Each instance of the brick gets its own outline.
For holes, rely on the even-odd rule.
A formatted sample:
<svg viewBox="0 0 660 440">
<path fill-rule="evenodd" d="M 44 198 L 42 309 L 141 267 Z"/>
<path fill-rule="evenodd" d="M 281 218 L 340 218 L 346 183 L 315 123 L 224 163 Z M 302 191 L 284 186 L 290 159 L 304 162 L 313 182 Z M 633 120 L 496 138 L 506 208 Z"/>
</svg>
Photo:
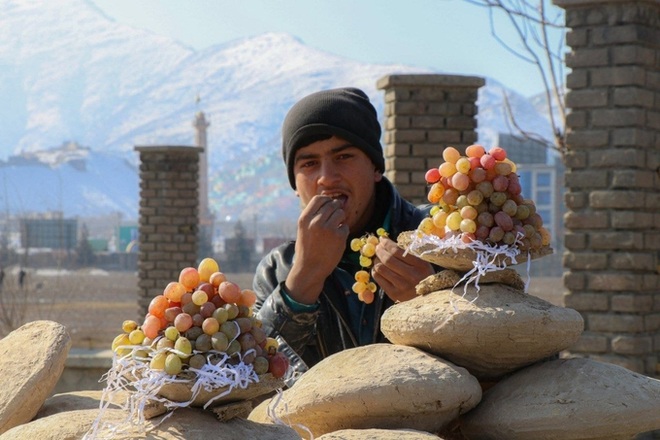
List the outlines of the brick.
<svg viewBox="0 0 660 440">
<path fill-rule="evenodd" d="M 405 115 L 421 115 L 428 114 L 430 108 L 430 104 L 426 102 L 407 102 L 396 101 L 385 104 L 385 112 L 386 116 Z"/>
<path fill-rule="evenodd" d="M 588 162 L 591 167 L 600 167 L 616 168 L 620 169 L 629 167 L 644 168 L 647 158 L 644 150 L 637 148 L 609 148 L 596 151 L 590 151 L 588 154 Z"/>
<path fill-rule="evenodd" d="M 612 63 L 615 65 L 628 64 L 633 64 L 652 67 L 655 61 L 655 53 L 653 49 L 632 44 L 627 45 L 617 45 L 610 48 L 611 52 Z"/>
<path fill-rule="evenodd" d="M 660 328 L 660 313 L 657 313 L 653 314 L 649 314 L 645 316 L 644 315 L 645 329 L 648 332 L 657 332 Z"/>
<path fill-rule="evenodd" d="M 564 195 L 564 200 L 567 207 L 572 210 L 578 210 L 586 207 L 588 202 L 588 194 L 585 192 L 581 192 L 567 191 Z"/>
<path fill-rule="evenodd" d="M 640 170 L 624 169 L 622 170 L 614 170 L 612 174 L 612 188 L 618 189 L 618 188 L 641 189 L 650 189 L 655 187 L 655 179 L 656 173 L 650 170 Z"/>
<path fill-rule="evenodd" d="M 606 86 L 610 87 L 623 86 L 635 86 L 646 87 L 646 78 L 645 69 L 635 66 L 614 66 L 616 67 L 590 69 L 590 87 L 601 87 Z"/>
<path fill-rule="evenodd" d="M 572 250 L 581 250 L 586 248 L 587 238 L 587 234 L 579 232 L 580 233 L 572 232 L 566 232 L 564 236 L 564 244 L 567 249 Z"/>
<path fill-rule="evenodd" d="M 596 109 L 591 112 L 591 119 L 593 127 L 617 127 L 644 126 L 645 122 L 645 113 L 642 109 L 632 108 L 617 108 L 615 109 Z"/>
<path fill-rule="evenodd" d="M 412 154 L 412 148 L 411 144 L 407 143 L 389 143 L 385 145 L 384 152 L 385 157 L 402 156 L 408 156 Z"/>
<path fill-rule="evenodd" d="M 441 128 L 448 127 L 452 128 L 445 122 L 445 118 L 441 116 L 415 116 L 410 118 L 410 128 L 417 129 L 421 128 L 426 129 L 436 129 Z"/>
<path fill-rule="evenodd" d="M 428 114 L 433 115 L 443 115 L 450 116 L 459 115 L 463 114 L 463 105 L 458 103 L 446 102 L 432 102 L 428 104 Z"/>
<path fill-rule="evenodd" d="M 572 230 L 587 229 L 591 230 L 594 229 L 603 229 L 609 227 L 609 214 L 605 211 L 587 211 L 581 212 L 569 211 L 564 216 L 564 223 L 566 227 Z"/>
<path fill-rule="evenodd" d="M 392 169 L 403 170 L 423 170 L 425 166 L 424 158 L 416 157 L 394 157 L 388 159 L 388 163 Z"/>
<path fill-rule="evenodd" d="M 612 231 L 610 232 L 594 232 L 589 234 L 589 241 L 591 249 L 596 250 L 637 250 L 644 249 L 644 237 L 641 232 L 619 231 Z"/>
<path fill-rule="evenodd" d="M 646 312 L 652 309 L 653 305 L 653 298 L 650 294 L 632 293 L 628 293 L 626 294 L 613 294 L 611 300 L 611 310 L 617 312 Z"/>
<path fill-rule="evenodd" d="M 409 171 L 404 171 L 391 169 L 386 173 L 387 177 L 398 189 L 401 184 L 407 184 L 412 183 L 411 174 Z"/>
<path fill-rule="evenodd" d="M 445 148 L 437 144 L 427 143 L 416 143 L 411 146 L 410 153 L 413 156 L 417 157 L 422 156 L 427 157 L 431 156 L 436 157 L 442 157 L 442 152 Z M 434 165 L 439 166 L 441 162 L 439 162 Z"/>
<path fill-rule="evenodd" d="M 647 114 L 646 125 L 650 128 L 657 130 L 660 130 L 660 112 L 656 112 L 650 111 Z"/>
<path fill-rule="evenodd" d="M 565 252 L 563 256 L 563 267 L 570 269 L 581 270 L 603 270 L 608 268 L 608 260 L 607 255 L 603 253 L 583 252 L 579 253 L 571 252 Z"/>
<path fill-rule="evenodd" d="M 572 129 L 582 129 L 587 127 L 587 112 L 578 110 L 571 109 L 566 116 L 566 126 Z M 567 105 L 568 109 L 570 107 Z"/>
<path fill-rule="evenodd" d="M 577 291 L 584 290 L 586 285 L 586 277 L 584 273 L 575 271 L 570 271 L 563 274 L 563 280 L 564 286 L 568 289 L 572 291 Z"/>
<path fill-rule="evenodd" d="M 644 332 L 644 320 L 642 316 L 630 314 L 616 314 L 594 313 L 589 313 L 587 316 L 588 331 L 635 333 Z"/>
<path fill-rule="evenodd" d="M 619 335 L 621 336 L 616 336 L 611 340 L 612 351 L 617 354 L 632 355 L 638 355 L 650 353 L 652 351 L 653 341 L 650 336 L 645 336 L 635 335 L 637 336 Z"/>
<path fill-rule="evenodd" d="M 576 90 L 588 87 L 589 86 L 588 75 L 588 69 L 574 69 L 566 76 L 566 85 L 569 90 Z"/>
<path fill-rule="evenodd" d="M 639 39 L 639 34 L 640 30 L 638 26 L 632 25 L 617 25 L 613 26 L 603 26 L 592 29 L 591 38 L 592 43 L 599 45 L 619 45 L 625 43 L 636 43 Z"/>
<path fill-rule="evenodd" d="M 588 42 L 588 37 L 587 30 L 581 29 L 573 29 L 568 30 L 566 34 L 566 44 L 570 47 L 574 48 L 577 47 L 586 46 Z"/>
<path fill-rule="evenodd" d="M 611 130 L 612 142 L 612 146 L 617 147 L 626 147 L 649 148 L 653 148 L 653 141 L 654 137 L 652 131 L 644 128 L 630 127 L 623 128 L 619 127 Z"/>
<path fill-rule="evenodd" d="M 396 115 L 398 116 L 394 116 L 386 118 L 384 124 L 384 128 L 387 130 L 402 129 L 413 128 L 411 122 L 412 117 L 408 116 L 400 116 Z"/>
<path fill-rule="evenodd" d="M 564 162 L 566 167 L 570 169 L 571 168 L 583 168 L 587 167 L 587 159 L 588 157 L 586 152 L 582 151 L 568 151 L 564 156 Z"/>
<path fill-rule="evenodd" d="M 387 130 L 385 134 L 385 142 L 389 144 L 390 143 L 402 143 L 419 142 L 423 142 L 427 141 L 428 135 L 426 130 L 416 129 L 417 130 L 409 129 L 394 129 L 392 130 Z"/>
<path fill-rule="evenodd" d="M 637 291 L 641 288 L 643 281 L 643 277 L 641 274 L 621 273 L 609 273 L 595 272 L 587 275 L 587 281 L 586 286 L 588 290 L 597 291 Z"/>
<path fill-rule="evenodd" d="M 628 106 L 648 108 L 653 108 L 654 100 L 654 95 L 652 91 L 644 89 L 640 87 L 618 87 L 613 90 L 613 104 L 617 106 Z"/>
<path fill-rule="evenodd" d="M 648 232 L 644 233 L 643 237 L 644 243 L 643 249 L 648 250 L 656 251 L 660 251 L 660 232 Z"/>
<path fill-rule="evenodd" d="M 583 332 L 576 342 L 569 349 L 570 351 L 574 351 L 582 353 L 605 353 L 609 351 L 609 338 L 606 336 L 593 333 Z"/>
<path fill-rule="evenodd" d="M 591 192 L 589 196 L 589 204 L 592 208 L 599 209 L 605 209 L 609 208 L 614 209 L 627 209 L 644 208 L 645 206 L 644 193 L 636 191 L 627 191 L 621 190 L 603 191 L 597 190 Z"/>
<path fill-rule="evenodd" d="M 444 144 L 460 143 L 462 139 L 460 130 L 428 130 L 427 135 L 427 140 L 430 142 L 434 142 Z"/>
<path fill-rule="evenodd" d="M 446 119 L 446 127 L 449 129 L 475 129 L 477 126 L 477 121 L 474 117 L 470 116 L 448 116 Z"/>
<path fill-rule="evenodd" d="M 610 214 L 612 228 L 618 229 L 645 229 L 653 227 L 654 217 L 652 213 L 635 211 L 615 211 Z"/>
<path fill-rule="evenodd" d="M 654 256 L 650 253 L 634 252 L 616 252 L 609 255 L 609 259 L 611 268 L 617 270 L 630 270 L 651 271 L 656 268 L 656 264 Z"/>
<path fill-rule="evenodd" d="M 577 130 L 566 133 L 566 143 L 569 149 L 574 150 L 578 150 L 588 148 L 597 148 L 607 146 L 609 143 L 609 135 L 607 130 Z"/>
<path fill-rule="evenodd" d="M 603 189 L 609 186 L 608 172 L 601 170 L 584 170 L 580 169 L 580 170 L 567 171 L 564 178 L 565 186 L 572 189 L 597 188 Z"/>
<path fill-rule="evenodd" d="M 609 63 L 609 50 L 605 47 L 600 47 L 596 48 L 584 48 L 580 50 L 571 52 L 566 55 L 565 60 L 566 66 L 570 68 L 583 67 L 592 67 L 607 66 Z"/>
</svg>

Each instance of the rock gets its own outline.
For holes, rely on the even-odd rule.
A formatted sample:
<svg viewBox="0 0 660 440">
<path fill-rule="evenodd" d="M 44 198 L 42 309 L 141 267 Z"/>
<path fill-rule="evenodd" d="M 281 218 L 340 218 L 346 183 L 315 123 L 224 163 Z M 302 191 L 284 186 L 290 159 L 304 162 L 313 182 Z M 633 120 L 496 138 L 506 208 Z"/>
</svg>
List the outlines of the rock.
<svg viewBox="0 0 660 440">
<path fill-rule="evenodd" d="M 24 325 L 10 333 L 0 341 L 0 398 L 0 434 L 14 427 L 31 421 L 46 399 L 52 392 L 62 373 L 71 344 L 71 339 L 63 325 L 51 321 L 36 321 Z"/>
<path fill-rule="evenodd" d="M 544 362 L 528 367 L 505 378 L 486 392 L 481 403 L 473 410 L 461 418 L 461 432 L 469 439 L 505 439 L 509 440 L 540 439 L 550 440 L 629 439 L 640 433 L 660 429 L 660 381 L 633 372 L 622 367 L 589 359 L 576 358 Z"/>
<path fill-rule="evenodd" d="M 97 438 L 110 439 L 135 439 L 133 438 L 160 440 L 205 440 L 211 438 L 218 440 L 253 439 L 268 440 L 300 440 L 300 436 L 292 429 L 286 426 L 250 422 L 244 419 L 234 419 L 225 423 L 219 422 L 213 413 L 195 408 L 181 408 L 174 411 L 172 415 L 151 431 L 146 433 L 125 423 L 127 414 L 124 410 L 110 409 L 105 411 L 102 420 L 113 426 L 120 426 L 127 429 L 121 434 L 110 435 L 107 430 L 101 431 Z M 51 440 L 79 440 L 86 434 L 99 414 L 98 410 L 89 409 L 57 413 L 14 428 L 0 435 L 0 440 L 21 440 L 28 439 Z M 146 422 L 149 428 L 153 427 L 152 423 Z"/>
<path fill-rule="evenodd" d="M 392 343 L 416 347 L 436 355 L 465 368 L 480 380 L 492 380 L 548 357 L 571 346 L 583 331 L 583 319 L 577 311 L 553 305 L 539 298 L 522 292 L 504 284 L 484 284 L 478 293 L 473 284 L 468 287 L 464 298 L 462 286 L 453 291 L 443 290 L 394 305 L 386 311 L 381 319 L 381 330 Z"/>
<path fill-rule="evenodd" d="M 346 429 L 322 435 L 316 440 L 372 440 L 374 439 L 383 440 L 437 440 L 442 438 L 427 432 L 412 430 L 397 430 L 375 429 Z"/>
<path fill-rule="evenodd" d="M 273 422 L 268 413 L 268 408 L 278 419 L 285 420 L 303 436 L 309 435 L 299 425 L 306 427 L 316 436 L 344 429 L 413 429 L 435 433 L 463 413 L 474 407 L 480 401 L 481 389 L 477 380 L 462 368 L 415 348 L 388 344 L 375 344 L 342 351 L 326 358 L 310 369 L 289 389 L 257 406 L 249 416 L 250 420 L 267 423 Z"/>
</svg>

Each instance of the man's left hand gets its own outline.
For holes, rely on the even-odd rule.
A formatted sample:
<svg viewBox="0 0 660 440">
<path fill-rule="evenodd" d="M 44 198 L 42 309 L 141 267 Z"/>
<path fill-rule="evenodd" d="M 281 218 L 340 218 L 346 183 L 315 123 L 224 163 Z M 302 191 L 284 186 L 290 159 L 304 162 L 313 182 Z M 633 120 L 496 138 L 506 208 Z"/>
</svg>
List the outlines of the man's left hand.
<svg viewBox="0 0 660 440">
<path fill-rule="evenodd" d="M 390 298 L 396 302 L 409 300 L 417 296 L 415 289 L 416 285 L 423 279 L 435 273 L 433 266 L 429 263 L 417 257 L 410 254 L 404 255 L 404 250 L 400 248 L 395 242 L 390 239 L 385 237 L 381 237 L 377 246 L 372 273 L 374 280 L 385 292 Z"/>
</svg>

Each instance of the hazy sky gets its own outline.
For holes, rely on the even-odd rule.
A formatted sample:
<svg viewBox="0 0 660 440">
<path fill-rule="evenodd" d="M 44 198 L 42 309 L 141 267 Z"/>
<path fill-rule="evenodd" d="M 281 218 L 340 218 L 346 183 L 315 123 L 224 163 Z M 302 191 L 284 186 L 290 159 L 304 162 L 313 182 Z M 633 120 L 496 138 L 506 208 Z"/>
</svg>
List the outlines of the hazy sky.
<svg viewBox="0 0 660 440">
<path fill-rule="evenodd" d="M 298 37 L 309 46 L 360 61 L 372 63 L 397 63 L 434 69 L 442 73 L 491 77 L 524 95 L 531 95 L 542 91 L 543 87 L 536 67 L 519 59 L 508 51 L 492 36 L 487 10 L 462 0 L 150 0 L 91 0 L 106 14 L 119 22 L 171 37 L 194 48 L 199 49 L 271 31 L 282 31 Z M 502 14 L 496 14 L 498 34 L 511 44 L 518 44 L 517 37 L 513 36 L 512 27 Z"/>
</svg>

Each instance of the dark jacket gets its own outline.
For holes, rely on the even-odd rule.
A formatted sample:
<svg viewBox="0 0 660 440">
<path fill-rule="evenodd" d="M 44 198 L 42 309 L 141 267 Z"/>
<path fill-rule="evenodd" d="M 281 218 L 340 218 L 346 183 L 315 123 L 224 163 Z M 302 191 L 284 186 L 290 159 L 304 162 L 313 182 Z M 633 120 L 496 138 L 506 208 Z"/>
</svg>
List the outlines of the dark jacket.
<svg viewBox="0 0 660 440">
<path fill-rule="evenodd" d="M 380 330 L 380 317 L 393 302 L 379 289 L 372 304 L 367 306 L 357 300 L 357 296 L 352 291 L 355 271 L 361 267 L 343 260 L 325 281 L 323 291 L 314 310 L 296 311 L 289 307 L 283 295 L 284 283 L 291 268 L 296 243 L 292 241 L 276 247 L 262 259 L 256 270 L 253 287 L 258 296 L 254 309 L 268 335 L 280 340 L 280 348 L 290 359 L 294 376 L 286 382 L 291 385 L 300 374 L 327 356 L 345 349 L 376 342 L 386 342 Z M 391 239 L 395 240 L 400 232 L 416 229 L 422 219 L 428 215 L 428 209 L 418 208 L 403 199 L 388 180 L 384 179 L 379 183 L 380 201 L 389 206 L 388 232 Z"/>
</svg>

